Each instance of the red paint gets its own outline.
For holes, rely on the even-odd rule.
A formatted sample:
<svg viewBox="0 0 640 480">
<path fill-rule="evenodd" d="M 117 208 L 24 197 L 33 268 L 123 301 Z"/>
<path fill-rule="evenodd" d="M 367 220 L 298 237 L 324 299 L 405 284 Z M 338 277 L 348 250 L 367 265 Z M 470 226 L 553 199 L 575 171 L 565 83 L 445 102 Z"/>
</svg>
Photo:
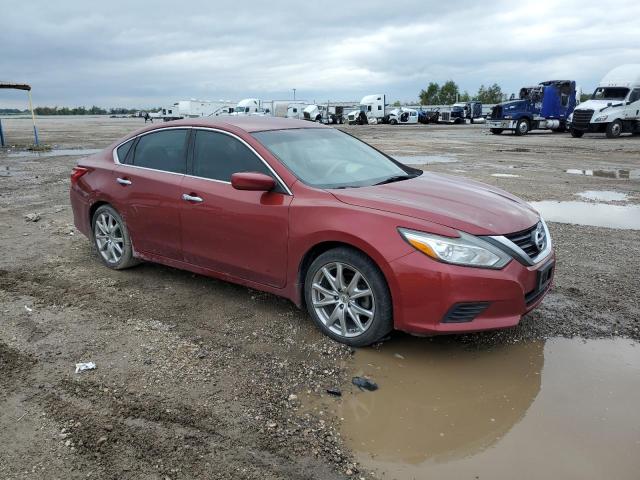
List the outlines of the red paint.
<svg viewBox="0 0 640 480">
<path fill-rule="evenodd" d="M 252 147 L 275 171 L 292 194 L 273 189 L 273 178 L 257 173 L 234 174 L 231 183 L 223 182 L 115 164 L 112 150 L 126 139 L 119 140 L 100 153 L 81 160 L 78 167 L 88 169 L 71 183 L 71 199 L 76 227 L 87 236 L 91 236 L 90 211 L 99 202 L 111 203 L 121 214 L 129 227 L 135 252 L 140 258 L 223 279 L 286 297 L 299 305 L 301 301 L 300 266 L 306 254 L 317 245 L 327 242 L 339 242 L 362 250 L 379 266 L 389 284 L 394 306 L 394 322 L 397 329 L 418 333 L 462 332 L 507 327 L 517 324 L 522 315 L 538 305 L 544 295 L 530 305 L 525 304 L 524 295 L 534 289 L 537 270 L 543 263 L 528 268 L 514 260 L 500 270 L 454 266 L 436 261 L 417 251 L 401 238 L 396 229 L 400 227 L 453 237 L 460 230 L 476 235 L 499 235 L 520 231 L 534 225 L 539 218 L 536 212 L 516 197 L 494 187 L 470 180 L 428 173 L 414 179 L 384 185 L 336 190 L 326 190 L 310 187 L 299 181 L 250 134 L 255 131 L 291 128 L 329 128 L 315 123 L 264 117 L 226 117 L 217 120 L 192 119 L 147 127 L 131 134 L 129 138 L 146 131 L 175 126 L 216 128 L 237 135 Z M 454 303 L 486 301 L 491 305 L 471 323 L 441 323 L 441 319 Z M 201 203 L 182 200 L 184 193 L 203 199 Z M 117 178 L 131 181 L 130 186 L 117 183 Z"/>
</svg>

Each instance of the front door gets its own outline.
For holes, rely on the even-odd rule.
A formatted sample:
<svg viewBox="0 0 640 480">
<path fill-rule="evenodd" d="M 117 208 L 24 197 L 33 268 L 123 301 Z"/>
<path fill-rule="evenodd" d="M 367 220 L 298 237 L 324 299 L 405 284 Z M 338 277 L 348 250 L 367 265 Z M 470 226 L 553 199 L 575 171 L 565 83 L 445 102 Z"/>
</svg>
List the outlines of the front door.
<svg viewBox="0 0 640 480">
<path fill-rule="evenodd" d="M 286 281 L 288 233 L 288 209 L 292 198 L 280 184 L 273 192 L 240 191 L 233 188 L 230 183 L 231 175 L 237 172 L 258 172 L 276 177 L 252 149 L 236 137 L 220 131 L 194 129 L 193 150 L 188 173 L 182 184 L 183 199 L 181 213 L 183 255 L 186 262 L 239 278 L 282 288 Z"/>
</svg>

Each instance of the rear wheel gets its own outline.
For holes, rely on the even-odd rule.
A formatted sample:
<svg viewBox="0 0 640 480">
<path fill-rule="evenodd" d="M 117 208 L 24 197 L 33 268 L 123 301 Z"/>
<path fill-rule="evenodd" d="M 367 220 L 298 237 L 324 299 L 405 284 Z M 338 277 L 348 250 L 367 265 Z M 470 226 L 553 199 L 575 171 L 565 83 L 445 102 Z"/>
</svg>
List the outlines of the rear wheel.
<svg viewBox="0 0 640 480">
<path fill-rule="evenodd" d="M 570 133 L 572 137 L 577 138 L 581 138 L 584 134 L 584 132 L 573 128 L 571 128 Z"/>
<path fill-rule="evenodd" d="M 131 241 L 128 230 L 124 221 L 116 210 L 109 205 L 102 205 L 95 212 L 92 219 L 92 226 L 94 243 L 101 260 L 107 267 L 118 270 L 129 268 L 138 264 L 138 260 L 134 258 Z"/>
<path fill-rule="evenodd" d="M 529 132 L 530 128 L 529 121 L 526 119 L 519 119 L 516 125 L 515 134 L 516 135 L 520 136 L 525 135 Z"/>
<path fill-rule="evenodd" d="M 341 247 L 327 251 L 316 258 L 310 266 L 306 274 L 304 288 L 306 305 L 310 315 L 321 331 L 336 341 L 353 346 L 365 346 L 379 340 L 390 332 L 393 328 L 391 295 L 383 275 L 375 263 L 361 252 L 350 248 Z"/>
<path fill-rule="evenodd" d="M 606 131 L 606 137 L 609 138 L 615 138 L 619 137 L 622 132 L 622 123 L 619 119 L 607 124 Z"/>
<path fill-rule="evenodd" d="M 501 134 L 503 131 L 503 129 L 497 128 L 491 128 L 490 130 L 492 134 L 497 135 Z"/>
</svg>

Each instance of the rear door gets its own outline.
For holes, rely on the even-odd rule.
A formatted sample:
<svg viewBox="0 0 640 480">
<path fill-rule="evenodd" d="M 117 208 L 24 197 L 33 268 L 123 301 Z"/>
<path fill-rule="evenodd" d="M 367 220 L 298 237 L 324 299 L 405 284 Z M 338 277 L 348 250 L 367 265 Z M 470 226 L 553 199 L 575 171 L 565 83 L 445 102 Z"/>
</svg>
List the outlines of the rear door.
<svg viewBox="0 0 640 480">
<path fill-rule="evenodd" d="M 184 261 L 243 279 L 279 287 L 284 286 L 286 279 L 288 230 L 288 211 L 292 198 L 287 189 L 258 155 L 244 141 L 233 135 L 220 131 L 194 129 L 193 152 L 190 159 L 189 172 L 182 185 L 182 194 L 187 196 L 182 203 L 181 218 Z M 242 191 L 234 189 L 230 184 L 231 174 L 244 171 L 257 172 L 273 176 L 279 184 L 276 190 L 271 192 Z"/>
<path fill-rule="evenodd" d="M 115 206 L 123 216 L 131 234 L 134 249 L 138 252 L 160 256 L 176 260 L 182 260 L 180 232 L 181 185 L 186 169 L 186 154 L 190 128 L 163 128 L 141 136 L 137 139 L 123 158 L 119 158 L 120 163 L 116 168 L 114 178 L 116 184 L 113 197 Z"/>
</svg>

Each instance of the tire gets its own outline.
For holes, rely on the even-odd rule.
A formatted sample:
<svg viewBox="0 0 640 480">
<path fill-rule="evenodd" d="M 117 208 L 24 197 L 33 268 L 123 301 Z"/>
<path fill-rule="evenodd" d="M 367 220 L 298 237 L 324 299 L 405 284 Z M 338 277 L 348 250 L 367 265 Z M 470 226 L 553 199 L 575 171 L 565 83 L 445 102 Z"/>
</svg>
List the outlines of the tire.
<svg viewBox="0 0 640 480">
<path fill-rule="evenodd" d="M 606 137 L 609 138 L 618 138 L 622 132 L 623 128 L 622 122 L 619 120 L 615 120 L 615 121 L 608 123 L 606 127 Z"/>
<path fill-rule="evenodd" d="M 526 119 L 519 119 L 516 125 L 515 134 L 515 135 L 520 136 L 526 135 L 529 131 L 530 129 L 530 125 L 528 120 Z"/>
<path fill-rule="evenodd" d="M 395 119 L 392 119 L 388 122 L 392 125 L 397 125 L 398 123 L 399 122 Z"/>
<path fill-rule="evenodd" d="M 347 247 L 339 247 L 323 253 L 312 262 L 305 275 L 304 294 L 308 312 L 320 330 L 329 337 L 341 343 L 358 347 L 369 345 L 386 336 L 393 328 L 392 302 L 387 283 L 381 271 L 371 259 L 361 252 Z M 360 276 L 354 287 L 353 282 L 357 272 Z M 338 273 L 340 267 L 342 274 Z"/>
<path fill-rule="evenodd" d="M 125 222 L 116 210 L 111 205 L 102 205 L 94 213 L 91 224 L 92 226 L 93 242 L 99 257 L 103 264 L 109 268 L 116 270 L 120 270 L 132 267 L 140 263 L 133 255 L 133 250 L 130 236 Z"/>
<path fill-rule="evenodd" d="M 575 138 L 581 138 L 584 134 L 584 132 L 573 128 L 571 128 L 570 131 L 571 136 Z"/>
<path fill-rule="evenodd" d="M 492 128 L 491 127 L 490 132 L 495 135 L 499 135 L 502 134 L 503 130 L 504 129 L 496 128 Z"/>
</svg>

